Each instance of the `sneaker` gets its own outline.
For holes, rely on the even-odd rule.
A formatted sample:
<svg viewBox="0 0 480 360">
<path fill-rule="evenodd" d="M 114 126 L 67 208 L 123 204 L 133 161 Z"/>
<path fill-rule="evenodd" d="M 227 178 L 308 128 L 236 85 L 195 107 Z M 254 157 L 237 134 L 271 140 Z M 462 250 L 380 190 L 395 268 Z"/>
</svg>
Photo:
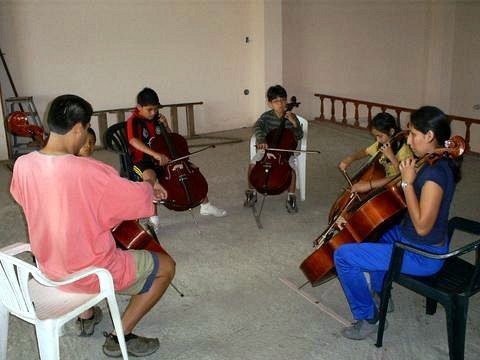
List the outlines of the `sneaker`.
<svg viewBox="0 0 480 360">
<path fill-rule="evenodd" d="M 245 194 L 246 198 L 244 202 L 244 207 L 253 207 L 257 201 L 257 194 L 255 191 L 251 190 L 246 190 Z"/>
<path fill-rule="evenodd" d="M 138 336 L 132 333 L 125 336 L 125 340 L 128 354 L 135 357 L 142 357 L 147 356 L 152 354 L 158 350 L 160 346 L 158 338 L 149 338 Z M 104 354 L 110 357 L 121 357 L 122 355 L 118 341 L 117 337 L 111 333 L 109 334 L 105 332 L 104 335 L 107 338 L 103 346 L 103 350 Z"/>
<path fill-rule="evenodd" d="M 95 326 L 100 323 L 103 317 L 102 310 L 97 306 L 93 306 L 93 314 L 90 319 L 85 319 L 77 318 L 76 322 L 77 334 L 82 337 L 87 337 L 93 335 Z"/>
<path fill-rule="evenodd" d="M 286 208 L 289 213 L 297 213 L 298 211 L 298 209 L 295 195 L 290 195 L 287 197 L 286 204 Z"/>
<path fill-rule="evenodd" d="M 205 216 L 210 215 L 217 217 L 223 217 L 227 215 L 227 213 L 225 210 L 221 209 L 218 208 L 209 203 L 204 203 L 206 204 L 201 204 L 200 209 L 200 214 Z"/>
<path fill-rule="evenodd" d="M 379 319 L 374 323 L 372 323 L 367 320 L 358 320 L 351 325 L 353 326 L 346 327 L 341 330 L 341 334 L 346 338 L 353 340 L 363 340 L 373 334 L 376 334 L 379 324 Z M 385 323 L 385 330 L 388 325 L 387 320 Z"/>
<path fill-rule="evenodd" d="M 381 301 L 380 294 L 374 291 L 372 291 L 372 295 L 378 310 L 380 307 L 380 303 Z M 394 311 L 394 304 L 392 298 L 390 297 L 388 302 L 387 309 L 387 313 L 390 313 Z"/>
</svg>

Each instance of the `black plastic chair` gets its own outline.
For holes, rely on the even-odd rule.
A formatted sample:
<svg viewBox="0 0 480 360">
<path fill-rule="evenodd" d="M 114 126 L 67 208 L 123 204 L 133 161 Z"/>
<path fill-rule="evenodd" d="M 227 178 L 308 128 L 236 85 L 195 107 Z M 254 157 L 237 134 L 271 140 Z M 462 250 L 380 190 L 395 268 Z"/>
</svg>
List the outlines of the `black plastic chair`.
<svg viewBox="0 0 480 360">
<path fill-rule="evenodd" d="M 120 176 L 127 178 L 133 181 L 141 181 L 140 177 L 133 171 L 133 167 L 129 152 L 128 151 L 128 142 L 126 132 L 126 122 L 121 122 L 113 125 L 109 127 L 105 133 L 104 138 L 104 143 L 107 149 L 111 150 L 119 155 L 120 165 Z"/>
<path fill-rule="evenodd" d="M 132 163 L 128 149 L 128 142 L 126 132 L 126 122 L 120 122 L 109 127 L 105 133 L 104 138 L 104 143 L 107 149 L 119 154 L 120 164 L 120 176 L 125 177 L 133 181 L 142 181 L 139 175 L 134 172 Z M 160 243 L 155 232 L 151 226 L 147 224 L 149 231 L 157 242 Z M 184 295 L 173 283 L 169 283 L 182 298 Z"/>
<path fill-rule="evenodd" d="M 464 359 L 465 338 L 469 299 L 480 290 L 479 276 L 480 272 L 480 238 L 458 249 L 442 255 L 434 254 L 400 243 L 395 244 L 389 271 L 386 276 L 381 298 L 379 313 L 380 320 L 377 338 L 376 346 L 381 348 L 382 344 L 388 301 L 391 293 L 392 283 L 394 282 L 426 297 L 426 314 L 433 315 L 436 311 L 437 303 L 443 304 L 446 312 L 449 354 L 451 360 L 459 360 Z M 400 273 L 403 255 L 406 250 L 434 259 L 446 259 L 442 268 L 436 275 L 425 277 L 412 276 Z M 480 236 L 480 223 L 475 221 L 459 217 L 455 217 L 449 220 L 449 238 L 451 239 L 455 230 Z M 475 265 L 460 258 L 460 256 L 475 250 Z"/>
</svg>

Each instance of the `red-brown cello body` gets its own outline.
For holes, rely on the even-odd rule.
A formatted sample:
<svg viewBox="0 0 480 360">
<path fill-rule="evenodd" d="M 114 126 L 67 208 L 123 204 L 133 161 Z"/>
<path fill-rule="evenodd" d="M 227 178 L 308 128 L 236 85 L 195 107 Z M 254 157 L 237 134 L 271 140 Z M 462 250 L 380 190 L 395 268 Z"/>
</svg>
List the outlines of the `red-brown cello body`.
<svg viewBox="0 0 480 360">
<path fill-rule="evenodd" d="M 126 220 L 114 227 L 111 232 L 119 247 L 126 250 L 131 249 L 137 250 L 142 249 L 154 252 L 168 254 L 163 248 L 155 237 L 151 235 L 139 224 L 137 220 Z"/>
<path fill-rule="evenodd" d="M 376 153 L 372 155 L 350 179 L 351 185 L 361 181 L 370 182 L 377 179 L 381 179 L 386 176 L 385 169 L 379 162 L 382 154 L 380 150 L 381 144 L 379 143 Z M 329 215 L 329 223 L 340 212 L 343 210 L 348 201 L 349 195 L 349 191 L 344 191 L 336 200 L 330 210 Z M 407 131 L 400 131 L 389 139 L 390 144 L 407 136 Z M 360 199 L 365 198 L 368 193 L 366 194 L 356 194 Z"/>
<path fill-rule="evenodd" d="M 250 184 L 260 193 L 264 195 L 277 195 L 282 193 L 287 190 L 292 180 L 293 173 L 289 163 L 289 159 L 292 153 L 287 150 L 295 150 L 297 147 L 297 141 L 292 130 L 285 127 L 287 119 L 283 117 L 279 127 L 269 132 L 266 137 L 266 141 L 268 146 L 262 159 L 255 164 L 250 173 L 249 180 Z M 286 112 L 291 111 L 294 107 L 298 107 L 300 103 L 297 100 L 295 96 L 292 95 L 291 102 L 286 105 Z M 283 151 L 268 150 L 270 149 L 279 149 Z"/>
<path fill-rule="evenodd" d="M 36 141 L 40 146 L 45 146 L 44 134 L 44 130 L 40 126 L 32 125 L 28 123 L 28 116 L 26 112 L 20 111 L 16 111 L 11 113 L 8 117 L 7 122 L 7 127 L 8 131 L 17 136 L 25 137 L 29 137 Z"/>
<path fill-rule="evenodd" d="M 345 211 L 340 215 L 341 221 L 337 224 L 335 224 L 317 240 L 323 240 L 323 244 L 302 262 L 300 268 L 313 286 L 320 284 L 335 274 L 335 268 L 333 259 L 333 255 L 336 249 L 341 246 L 348 243 L 362 242 L 378 233 L 387 227 L 401 215 L 406 206 L 402 190 L 395 185 L 380 189 L 377 191 L 372 191 L 367 199 L 356 203 L 349 207 L 349 211 Z M 319 239 L 323 236 L 326 239 Z"/>
<path fill-rule="evenodd" d="M 165 254 L 171 258 L 169 254 L 164 249 L 160 244 L 153 229 L 150 229 L 151 234 L 144 229 L 139 223 L 138 220 L 126 220 L 121 223 L 112 229 L 111 232 L 115 240 L 118 247 L 125 250 L 147 250 L 152 252 Z M 173 283 L 169 283 L 182 298 L 185 295 L 177 289 Z"/>
<path fill-rule="evenodd" d="M 364 166 L 351 178 L 352 184 L 354 184 L 360 181 L 367 181 L 367 182 L 386 177 L 385 176 L 385 171 L 382 165 L 378 162 L 379 156 L 378 156 L 368 161 L 368 163 Z M 348 202 L 350 193 L 347 191 L 343 191 L 339 197 L 335 201 L 330 210 L 328 220 L 332 221 L 338 213 L 342 211 Z M 359 198 L 366 197 L 362 194 L 359 194 Z"/>
<path fill-rule="evenodd" d="M 166 155 L 171 159 L 169 163 L 161 168 L 161 174 L 158 178 L 159 183 L 166 189 L 168 196 L 164 204 L 167 208 L 177 211 L 183 211 L 191 209 L 201 204 L 207 195 L 208 191 L 208 184 L 198 168 L 192 163 L 188 159 L 189 152 L 187 143 L 184 137 L 176 133 L 168 133 L 162 123 L 160 123 L 162 135 L 154 138 L 151 142 L 150 147 L 155 151 Z"/>
<path fill-rule="evenodd" d="M 264 195 L 277 195 L 282 193 L 287 190 L 292 180 L 292 170 L 289 164 L 289 159 L 292 154 L 291 152 L 277 151 L 273 151 L 266 149 L 263 158 L 254 165 L 250 174 L 249 180 L 253 187 L 260 193 Z M 267 135 L 266 140 L 269 148 L 288 150 L 295 150 L 297 146 L 297 142 L 293 132 L 289 129 L 285 128 L 285 117 L 282 121 L 283 124 L 277 129 L 270 131 Z"/>
</svg>

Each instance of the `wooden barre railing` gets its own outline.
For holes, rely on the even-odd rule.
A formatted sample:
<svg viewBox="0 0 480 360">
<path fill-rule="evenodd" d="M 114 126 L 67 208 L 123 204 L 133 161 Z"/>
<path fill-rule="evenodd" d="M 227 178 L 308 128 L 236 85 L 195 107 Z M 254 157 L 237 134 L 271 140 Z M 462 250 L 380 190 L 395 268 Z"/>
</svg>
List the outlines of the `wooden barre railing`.
<svg viewBox="0 0 480 360">
<path fill-rule="evenodd" d="M 203 105 L 203 102 L 190 102 L 188 103 L 184 103 L 166 104 L 160 105 L 160 108 L 170 108 L 171 131 L 178 132 L 178 108 L 185 107 L 186 115 L 187 139 L 196 137 L 194 119 L 194 105 Z M 126 120 L 126 114 L 132 112 L 135 108 L 129 107 L 131 108 L 121 108 L 104 110 L 94 111 L 93 115 L 98 118 L 99 139 L 103 139 L 103 136 L 108 127 L 107 114 L 116 114 L 117 122 L 122 122 Z"/>
<path fill-rule="evenodd" d="M 402 113 L 407 113 L 411 114 L 415 109 L 397 106 L 389 104 L 378 103 L 361 100 L 322 94 L 313 94 L 320 99 L 320 116 L 315 118 L 315 120 L 322 121 L 330 121 L 345 126 L 363 129 L 369 129 L 372 121 L 372 108 L 378 108 L 383 112 L 390 110 L 396 114 L 397 125 L 401 126 L 400 121 Z M 480 125 L 480 120 L 478 119 L 464 117 L 453 115 L 447 115 L 450 121 L 459 121 L 465 123 L 465 134 L 464 138 L 466 142 L 466 151 L 473 154 L 480 155 L 480 152 L 472 151 L 470 146 L 471 130 L 471 125 L 476 124 Z M 359 106 L 365 106 L 368 112 L 367 119 L 367 126 L 361 126 L 360 122 L 359 111 Z M 354 109 L 353 124 L 348 123 L 347 108 L 347 103 L 353 104 Z M 341 119 L 337 121 L 335 106 L 337 101 L 342 104 L 342 112 Z M 325 100 L 330 101 L 331 102 L 330 111 L 330 116 L 328 119 L 325 115 Z"/>
</svg>

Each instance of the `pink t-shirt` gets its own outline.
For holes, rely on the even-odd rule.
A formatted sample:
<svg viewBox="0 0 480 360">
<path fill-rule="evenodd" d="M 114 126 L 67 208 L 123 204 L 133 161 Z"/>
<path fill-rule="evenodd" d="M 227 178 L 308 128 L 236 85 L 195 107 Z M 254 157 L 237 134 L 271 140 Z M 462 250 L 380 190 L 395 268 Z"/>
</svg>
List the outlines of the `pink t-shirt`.
<svg viewBox="0 0 480 360">
<path fill-rule="evenodd" d="M 59 280 L 70 274 L 90 266 L 95 266 L 108 269 L 112 275 L 116 291 L 124 289 L 131 285 L 135 278 L 135 259 L 128 252 L 117 249 L 110 230 L 122 221 L 154 215 L 153 188 L 147 183 L 129 181 L 120 177 L 115 169 L 94 159 L 69 155 L 46 155 L 39 152 L 33 152 L 16 159 L 10 190 L 15 199 L 22 207 L 27 221 L 29 237 L 32 249 L 42 271 L 52 280 Z M 81 280 L 65 288 L 72 291 L 97 292 L 99 288 L 97 278 L 93 276 Z"/>
</svg>

